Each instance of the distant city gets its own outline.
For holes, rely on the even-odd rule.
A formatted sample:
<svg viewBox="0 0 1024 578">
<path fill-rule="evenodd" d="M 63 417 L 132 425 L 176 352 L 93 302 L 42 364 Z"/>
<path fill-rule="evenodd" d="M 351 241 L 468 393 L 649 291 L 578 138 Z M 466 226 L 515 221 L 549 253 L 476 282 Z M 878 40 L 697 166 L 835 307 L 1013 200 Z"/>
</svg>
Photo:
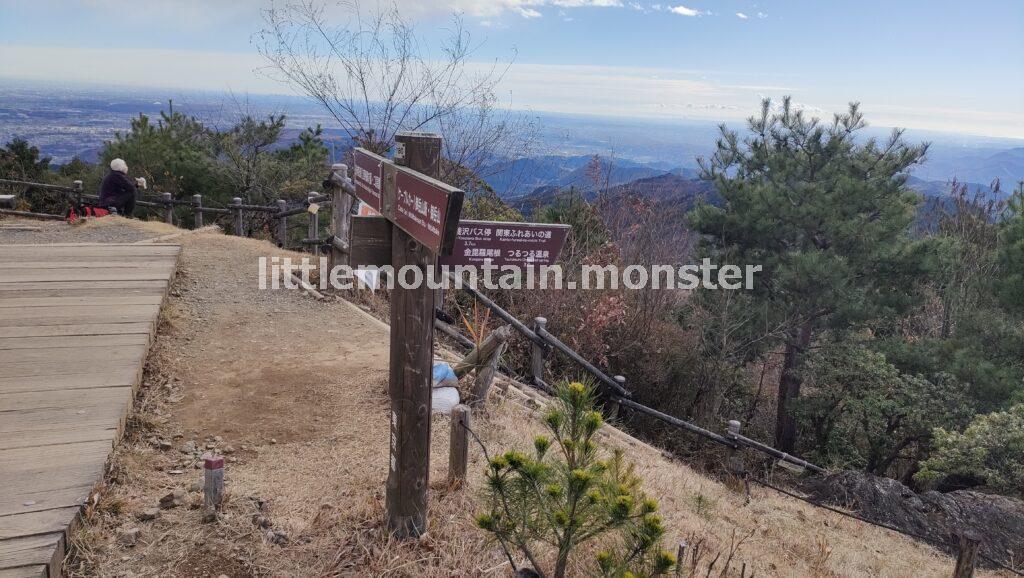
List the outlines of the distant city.
<svg viewBox="0 0 1024 578">
<path fill-rule="evenodd" d="M 139 89 L 5 80 L 0 87 L 0 139 L 4 144 L 14 137 L 23 137 L 60 165 L 76 157 L 95 163 L 104 142 L 129 128 L 131 120 L 141 113 L 154 117 L 170 109 L 192 115 L 212 126 L 224 125 L 244 115 L 287 114 L 286 144 L 304 128 L 322 124 L 327 142 L 338 159 L 350 143 L 335 121 L 315 103 L 302 97 L 282 95 L 249 95 L 157 89 Z M 671 172 L 693 178 L 698 156 L 711 154 L 719 130 L 715 122 L 672 122 L 521 111 L 539 127 L 533 153 L 526 159 L 494 159 L 494 163 L 517 166 L 519 190 L 511 191 L 501 171 L 491 171 L 486 178 L 502 196 L 524 195 L 539 187 L 573 185 L 573 172 L 579 172 L 582 157 L 601 156 L 616 172 L 607 184 L 613 185 Z M 1020 140 L 908 130 L 907 137 L 912 141 L 928 141 L 933 144 L 925 164 L 914 169 L 913 177 L 937 186 L 953 178 L 985 187 L 998 178 L 1007 192 L 1024 174 L 1024 141 Z M 883 137 L 892 129 L 874 126 L 866 131 L 870 136 Z M 752 114 L 759 103 L 751 102 Z"/>
</svg>

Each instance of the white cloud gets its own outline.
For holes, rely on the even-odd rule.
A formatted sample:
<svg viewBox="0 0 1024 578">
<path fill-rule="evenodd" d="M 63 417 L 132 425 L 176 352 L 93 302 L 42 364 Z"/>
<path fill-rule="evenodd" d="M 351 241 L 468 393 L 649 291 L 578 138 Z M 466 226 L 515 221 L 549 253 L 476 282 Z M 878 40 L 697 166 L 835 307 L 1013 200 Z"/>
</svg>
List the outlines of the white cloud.
<svg viewBox="0 0 1024 578">
<path fill-rule="evenodd" d="M 757 16 L 759 19 L 764 19 L 768 17 L 769 16 L 765 13 L 763 12 L 759 12 L 758 11 Z"/>
<path fill-rule="evenodd" d="M 736 16 L 740 19 L 746 20 L 748 17 L 745 13 L 741 12 L 736 12 Z"/>
<path fill-rule="evenodd" d="M 528 19 L 541 17 L 543 15 L 538 11 L 531 8 L 520 7 L 516 10 L 521 16 Z"/>
<path fill-rule="evenodd" d="M 679 5 L 672 7 L 668 8 L 669 11 L 682 16 L 693 17 L 699 16 L 703 14 L 700 10 L 693 9 L 683 5 Z"/>
</svg>

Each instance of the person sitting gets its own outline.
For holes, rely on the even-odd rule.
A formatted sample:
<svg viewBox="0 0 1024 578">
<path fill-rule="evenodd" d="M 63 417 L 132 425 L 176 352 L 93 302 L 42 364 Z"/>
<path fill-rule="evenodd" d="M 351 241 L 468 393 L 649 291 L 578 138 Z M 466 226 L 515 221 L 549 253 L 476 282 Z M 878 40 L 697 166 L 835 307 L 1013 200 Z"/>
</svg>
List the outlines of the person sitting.
<svg viewBox="0 0 1024 578">
<path fill-rule="evenodd" d="M 115 157 L 110 164 L 110 171 L 103 180 L 100 187 L 99 202 L 100 207 L 109 208 L 121 215 L 129 218 L 133 216 L 139 186 L 145 187 L 145 179 L 137 179 L 133 182 L 127 175 L 128 167 L 124 160 Z"/>
</svg>

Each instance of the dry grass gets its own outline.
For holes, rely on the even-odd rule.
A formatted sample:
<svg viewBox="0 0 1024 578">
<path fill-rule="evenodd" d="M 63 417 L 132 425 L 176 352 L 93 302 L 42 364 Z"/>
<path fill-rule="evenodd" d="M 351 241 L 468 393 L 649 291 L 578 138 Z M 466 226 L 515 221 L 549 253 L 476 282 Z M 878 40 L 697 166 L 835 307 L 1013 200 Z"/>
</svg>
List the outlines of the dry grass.
<svg viewBox="0 0 1024 578">
<path fill-rule="evenodd" d="M 432 442 L 429 534 L 417 541 L 396 542 L 385 530 L 383 505 L 387 454 L 387 327 L 356 306 L 342 301 L 317 302 L 296 292 L 257 292 L 255 257 L 283 253 L 263 242 L 203 233 L 181 237 L 183 258 L 126 438 L 113 455 L 110 471 L 74 542 L 70 573 L 79 576 L 509 576 L 510 568 L 502 552 L 473 526 L 485 460 L 479 447 L 472 446 L 469 487 L 456 490 L 445 486 L 449 419 L 435 415 Z M 685 576 L 943 576 L 952 573 L 953 560 L 929 547 L 899 536 L 756 488 L 750 501 L 717 482 L 608 427 L 602 436 L 603 443 L 625 447 L 644 479 L 647 492 L 661 502 L 671 550 L 681 539 L 691 543 Z M 200 508 L 184 507 L 164 510 L 156 521 L 139 522 L 135 517 L 174 487 L 188 487 L 200 480 L 197 457 L 178 452 L 179 445 L 191 439 L 220 453 L 233 446 L 225 472 L 229 498 L 217 523 L 203 523 Z M 536 418 L 538 394 L 513 387 L 492 397 L 488 409 L 473 416 L 475 429 L 491 452 L 526 446 L 540 427 Z M 119 531 L 140 527 L 143 536 L 133 548 L 117 543 Z M 577 561 L 576 575 L 587 575 L 587 560 Z M 197 506 L 202 494 L 192 490 L 189 500 Z M 159 440 L 172 440 L 172 449 L 160 449 Z"/>
</svg>

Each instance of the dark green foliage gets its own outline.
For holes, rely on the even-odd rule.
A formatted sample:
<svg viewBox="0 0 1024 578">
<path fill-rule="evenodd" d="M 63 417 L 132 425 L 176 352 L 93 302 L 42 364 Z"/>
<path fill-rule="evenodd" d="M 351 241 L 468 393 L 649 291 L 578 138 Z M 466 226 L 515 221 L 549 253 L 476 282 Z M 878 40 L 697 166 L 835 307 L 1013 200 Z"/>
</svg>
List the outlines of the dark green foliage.
<svg viewBox="0 0 1024 578">
<path fill-rule="evenodd" d="M 675 565 L 675 557 L 659 548 L 664 531 L 660 517 L 656 515 L 657 503 L 644 495 L 631 465 L 627 465 L 620 450 L 603 460 L 593 437 L 603 423 L 600 413 L 595 410 L 592 390 L 579 382 L 559 385 L 556 397 L 544 417 L 544 423 L 551 436 L 537 436 L 530 454 L 512 450 L 491 459 L 487 472 L 488 510 L 477 517 L 478 526 L 492 534 L 502 547 L 520 552 L 541 576 L 564 577 L 576 549 L 586 542 L 600 538 L 606 548 L 597 555 L 595 573 L 610 577 L 663 575 Z"/>
<path fill-rule="evenodd" d="M 922 159 L 927 147 L 908 145 L 897 130 L 886 143 L 854 138 L 866 124 L 856 104 L 828 125 L 804 117 L 786 98 L 777 112 L 766 100 L 759 116 L 750 119 L 746 139 L 724 127 L 713 158 L 702 162 L 703 177 L 712 181 L 725 202 L 724 207 L 700 206 L 691 215 L 691 224 L 707 239 L 704 249 L 717 263 L 758 264 L 765 269 L 756 279 L 751 307 L 762 314 L 758 324 L 773 334 L 767 344 L 781 343 L 786 348 L 779 386 L 776 445 L 785 451 L 794 450 L 796 426 L 791 407 L 800 394 L 800 373 L 806 349 L 823 330 L 844 333 L 882 316 L 894 314 L 907 305 L 904 267 L 909 249 L 907 230 L 912 220 L 916 197 L 905 185 L 907 169 Z"/>
<path fill-rule="evenodd" d="M 839 467 L 860 469 L 884 476 L 897 460 L 910 455 L 929 440 L 934 428 L 965 423 L 973 413 L 962 384 L 950 376 L 938 375 L 930 379 L 902 373 L 881 354 L 853 343 L 845 343 L 817 351 L 808 358 L 804 371 L 805 393 L 796 407 L 802 428 L 802 446 L 813 460 Z"/>
</svg>

